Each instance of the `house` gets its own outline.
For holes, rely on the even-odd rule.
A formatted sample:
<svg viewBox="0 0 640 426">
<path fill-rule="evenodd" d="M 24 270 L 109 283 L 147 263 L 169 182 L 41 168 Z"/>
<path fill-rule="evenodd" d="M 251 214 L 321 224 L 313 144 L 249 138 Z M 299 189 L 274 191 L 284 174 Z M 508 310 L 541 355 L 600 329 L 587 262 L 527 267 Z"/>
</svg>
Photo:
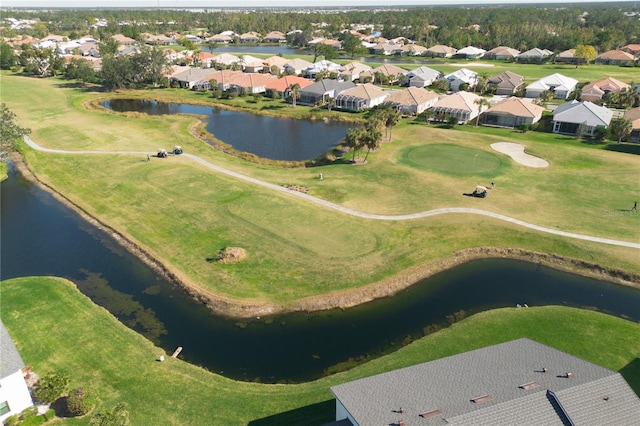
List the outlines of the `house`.
<svg viewBox="0 0 640 426">
<path fill-rule="evenodd" d="M 238 70 L 230 70 L 229 69 L 216 71 L 210 75 L 208 81 L 215 80 L 219 89 L 222 91 L 227 91 L 232 89 L 232 85 L 237 77 L 243 75 L 243 72 Z"/>
<path fill-rule="evenodd" d="M 144 38 L 146 44 L 155 45 L 169 45 L 173 43 L 174 39 L 163 34 L 158 35 L 154 35 L 149 33 L 143 33 L 142 35 Z"/>
<path fill-rule="evenodd" d="M 303 70 L 303 74 L 309 78 L 314 79 L 320 74 L 338 73 L 338 72 L 341 67 L 341 65 L 328 60 L 322 60 L 312 64 Z"/>
<path fill-rule="evenodd" d="M 284 66 L 289 60 L 279 56 L 273 56 L 263 59 L 259 59 L 255 61 L 251 62 L 247 62 L 244 66 L 244 72 L 262 72 L 276 74 L 281 74 L 284 70 Z"/>
<path fill-rule="evenodd" d="M 449 86 L 450 90 L 455 91 L 461 90 L 460 87 L 464 84 L 468 85 L 468 88 L 472 89 L 477 83 L 477 73 L 466 68 L 462 68 L 454 72 L 444 76 L 443 79 L 446 80 Z"/>
<path fill-rule="evenodd" d="M 286 62 L 283 68 L 285 73 L 299 75 L 303 72 L 303 70 L 313 65 L 311 62 L 299 58 L 295 58 Z"/>
<path fill-rule="evenodd" d="M 492 106 L 483 113 L 481 124 L 489 126 L 518 128 L 523 124 L 532 124 L 538 122 L 541 118 L 544 111 L 543 107 L 526 100 L 516 97 L 510 97 Z"/>
<path fill-rule="evenodd" d="M 425 55 L 433 57 L 449 58 L 454 56 L 457 51 L 455 48 L 449 46 L 441 45 L 436 45 L 427 49 Z"/>
<path fill-rule="evenodd" d="M 361 79 L 361 74 L 367 72 L 370 74 L 372 67 L 357 61 L 353 61 L 340 67 L 338 71 L 339 77 L 344 80 L 353 81 Z"/>
<path fill-rule="evenodd" d="M 359 84 L 352 88 L 343 91 L 336 95 L 335 100 L 335 107 L 341 109 L 351 111 L 359 111 L 377 106 L 383 103 L 388 94 L 388 93 L 377 87 L 369 83 L 364 84 Z"/>
<path fill-rule="evenodd" d="M 561 52 L 554 57 L 554 62 L 559 63 L 564 63 L 573 64 L 578 63 L 578 59 L 580 59 L 575 56 L 575 49 L 569 49 L 562 52 Z"/>
<path fill-rule="evenodd" d="M 232 54 L 226 53 L 222 53 L 213 57 L 211 61 L 213 65 L 213 63 L 222 65 L 226 66 L 230 66 L 235 63 L 239 63 L 240 62 L 240 58 L 239 57 Z"/>
<path fill-rule="evenodd" d="M 635 57 L 640 59 L 640 44 L 629 44 L 627 45 L 622 47 L 621 50 L 631 54 Z"/>
<path fill-rule="evenodd" d="M 272 31 L 267 34 L 263 37 L 263 42 L 268 43 L 284 43 L 286 42 L 286 38 L 285 34 L 279 31 Z"/>
<path fill-rule="evenodd" d="M 383 55 L 387 56 L 396 54 L 396 52 L 401 52 L 401 46 L 396 45 L 388 43 L 379 43 L 369 48 L 369 52 L 372 54 Z"/>
<path fill-rule="evenodd" d="M 530 98 L 535 98 L 545 91 L 549 91 L 553 92 L 553 97 L 556 99 L 567 99 L 572 92 L 574 91 L 578 81 L 575 79 L 561 75 L 561 74 L 556 73 L 545 77 L 525 87 L 525 97 Z"/>
<path fill-rule="evenodd" d="M 385 100 L 386 103 L 391 103 L 404 115 L 418 115 L 430 108 L 438 101 L 439 95 L 435 92 L 412 86 L 411 86 L 403 90 L 394 91 L 389 94 Z"/>
<path fill-rule="evenodd" d="M 519 54 L 516 58 L 518 62 L 533 63 L 541 63 L 545 61 L 550 58 L 553 54 L 553 52 L 547 49 L 534 48 Z"/>
<path fill-rule="evenodd" d="M 239 35 L 239 39 L 241 43 L 258 43 L 260 40 L 261 36 L 258 32 L 252 31 Z"/>
<path fill-rule="evenodd" d="M 212 65 L 214 61 L 215 57 L 212 53 L 208 52 L 200 52 L 190 57 L 186 57 L 188 60 L 189 58 L 192 60 L 193 64 L 199 64 L 204 68 L 210 68 Z"/>
<path fill-rule="evenodd" d="M 630 65 L 634 63 L 636 59 L 632 54 L 622 50 L 611 50 L 601 54 L 596 57 L 595 62 L 596 64 L 615 65 Z"/>
<path fill-rule="evenodd" d="M 501 60 L 514 60 L 521 52 L 518 50 L 505 46 L 499 46 L 490 50 L 485 53 L 484 58 L 488 59 Z"/>
<path fill-rule="evenodd" d="M 212 43 L 226 44 L 230 43 L 234 40 L 233 39 L 230 35 L 220 33 L 212 36 L 206 39 L 207 42 Z"/>
<path fill-rule="evenodd" d="M 512 95 L 518 91 L 524 84 L 524 77 L 515 73 L 509 71 L 505 71 L 488 79 L 488 87 L 493 91 L 495 95 Z"/>
<path fill-rule="evenodd" d="M 100 55 L 99 48 L 97 43 L 88 42 L 81 45 L 77 48 L 79 53 L 83 56 L 91 56 L 96 58 L 100 57 Z"/>
<path fill-rule="evenodd" d="M 350 81 L 341 81 L 329 79 L 323 79 L 299 91 L 300 97 L 297 102 L 302 105 L 321 105 L 325 103 L 327 99 L 336 97 L 340 93 L 345 90 L 355 87 L 354 83 Z"/>
<path fill-rule="evenodd" d="M 308 79 L 293 75 L 285 75 L 280 78 L 274 79 L 268 81 L 265 86 L 267 95 L 275 98 L 276 97 L 285 98 L 288 94 L 288 88 L 296 84 L 302 89 L 314 84 L 314 82 Z"/>
<path fill-rule="evenodd" d="M 240 66 L 241 70 L 245 71 L 246 72 L 254 72 L 252 71 L 248 71 L 247 69 L 247 65 L 256 63 L 262 61 L 260 58 L 255 57 L 251 55 L 241 55 L 237 57 L 239 58 L 238 63 Z"/>
<path fill-rule="evenodd" d="M 631 90 L 631 86 L 614 78 L 608 77 L 585 85 L 581 91 L 580 99 L 584 101 L 589 101 L 594 102 L 602 99 L 609 93 L 619 93 L 626 90 Z"/>
<path fill-rule="evenodd" d="M 437 121 L 446 121 L 452 116 L 457 118 L 459 124 L 463 124 L 475 118 L 481 113 L 480 106 L 477 102 L 481 97 L 473 93 L 464 91 L 460 91 L 438 100 L 433 106 L 434 116 L 433 114 L 433 119 Z"/>
<path fill-rule="evenodd" d="M 266 93 L 266 85 L 271 81 L 277 79 L 276 77 L 270 74 L 252 73 L 239 73 L 233 75 L 228 81 L 228 88 L 225 90 L 233 90 L 239 93 L 252 94 Z"/>
<path fill-rule="evenodd" d="M 415 56 L 420 56 L 426 54 L 427 50 L 427 48 L 426 47 L 415 44 L 408 44 L 401 47 L 400 51 L 400 55 Z"/>
<path fill-rule="evenodd" d="M 529 339 L 523 338 L 337 385 L 330 388 L 336 400 L 336 422 L 342 421 L 341 425 L 355 426 L 376 425 L 445 425 L 451 426 L 472 425 L 519 426 L 606 425 L 629 426 L 637 424 L 640 400 L 620 373 L 599 366 Z"/>
<path fill-rule="evenodd" d="M 185 71 L 179 73 L 170 78 L 170 82 L 173 84 L 177 84 L 179 87 L 191 89 L 209 89 L 210 85 L 209 81 L 213 78 L 216 72 L 216 69 L 190 68 Z"/>
<path fill-rule="evenodd" d="M 455 55 L 456 57 L 466 59 L 478 59 L 484 56 L 486 49 L 477 48 L 473 46 L 468 46 L 458 50 Z"/>
<path fill-rule="evenodd" d="M 110 37 L 114 40 L 120 45 L 129 46 L 133 45 L 137 43 L 136 40 L 121 34 L 117 34 Z"/>
<path fill-rule="evenodd" d="M 573 135 L 580 133 L 580 135 L 592 136 L 596 127 L 600 126 L 607 127 L 613 116 L 613 112 L 607 108 L 600 106 L 588 101 L 578 101 L 574 100 L 560 105 L 553 111 L 553 133 Z"/>
<path fill-rule="evenodd" d="M 404 74 L 407 79 L 407 85 L 409 86 L 423 88 L 430 85 L 435 81 L 441 78 L 442 74 L 441 72 L 424 66 L 421 66 L 417 68 L 406 72 Z"/>
<path fill-rule="evenodd" d="M 398 80 L 398 76 L 404 74 L 406 70 L 395 65 L 391 64 L 384 64 L 372 70 L 371 71 L 375 79 L 376 74 L 385 75 L 389 83 L 393 83 Z"/>
<path fill-rule="evenodd" d="M 23 371 L 25 365 L 16 347 L 3 323 L 0 320 L 0 423 L 3 424 L 6 419 L 12 415 L 19 414 L 27 408 L 33 406 L 33 402 L 27 385 Z"/>
<path fill-rule="evenodd" d="M 628 136 L 628 141 L 633 142 L 640 142 L 640 107 L 635 108 L 626 111 L 623 117 L 631 122 L 632 127 L 632 131 L 629 137 Z"/>
</svg>

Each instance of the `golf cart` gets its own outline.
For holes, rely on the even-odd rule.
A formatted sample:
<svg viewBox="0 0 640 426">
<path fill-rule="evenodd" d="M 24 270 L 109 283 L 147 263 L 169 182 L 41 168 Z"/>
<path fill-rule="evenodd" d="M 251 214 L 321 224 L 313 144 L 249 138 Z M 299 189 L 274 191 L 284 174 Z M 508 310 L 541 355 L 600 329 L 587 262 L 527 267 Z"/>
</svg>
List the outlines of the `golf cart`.
<svg viewBox="0 0 640 426">
<path fill-rule="evenodd" d="M 181 146 L 174 146 L 173 153 L 174 155 L 178 155 L 183 153 L 183 148 L 182 150 Z"/>
<path fill-rule="evenodd" d="M 168 155 L 167 151 L 165 149 L 159 148 L 161 149 L 158 149 L 157 157 L 160 158 L 166 158 Z"/>
<path fill-rule="evenodd" d="M 471 195 L 475 197 L 481 198 L 485 198 L 486 197 L 488 193 L 488 189 L 484 186 L 478 185 Z"/>
</svg>

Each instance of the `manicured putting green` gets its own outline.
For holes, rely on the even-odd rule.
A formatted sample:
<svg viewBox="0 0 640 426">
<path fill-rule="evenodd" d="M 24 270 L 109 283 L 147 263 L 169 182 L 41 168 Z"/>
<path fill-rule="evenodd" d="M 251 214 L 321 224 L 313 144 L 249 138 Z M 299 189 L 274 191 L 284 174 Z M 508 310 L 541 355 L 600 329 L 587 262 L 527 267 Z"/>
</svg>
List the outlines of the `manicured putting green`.
<svg viewBox="0 0 640 426">
<path fill-rule="evenodd" d="M 501 166 L 501 161 L 499 157 L 492 153 L 462 146 L 451 144 L 430 144 L 426 145 L 416 146 L 409 147 L 403 151 L 402 158 L 405 162 L 414 166 L 450 173 L 485 173 L 497 170 Z"/>
</svg>

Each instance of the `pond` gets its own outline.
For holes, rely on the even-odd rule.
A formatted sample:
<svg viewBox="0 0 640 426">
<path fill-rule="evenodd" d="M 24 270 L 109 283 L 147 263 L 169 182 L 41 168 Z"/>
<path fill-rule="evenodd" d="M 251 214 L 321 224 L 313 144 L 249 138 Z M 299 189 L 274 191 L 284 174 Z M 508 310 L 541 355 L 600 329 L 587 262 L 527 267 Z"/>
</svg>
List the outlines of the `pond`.
<svg viewBox="0 0 640 426">
<path fill-rule="evenodd" d="M 135 111 L 153 115 L 168 114 L 194 114 L 207 116 L 207 130 L 218 139 L 230 145 L 237 151 L 248 152 L 267 159 L 291 161 L 302 161 L 316 158 L 329 151 L 341 142 L 353 124 L 331 121 L 300 120 L 287 118 L 277 118 L 249 113 L 225 110 L 220 108 L 186 104 L 168 103 L 139 99 L 114 99 L 101 102 L 102 106 L 120 112 Z"/>
<path fill-rule="evenodd" d="M 595 309 L 640 322 L 640 290 L 559 271 L 541 265 L 505 259 L 488 259 L 469 262 L 425 280 L 396 295 L 351 309 L 281 315 L 248 321 L 231 319 L 215 315 L 202 305 L 197 303 L 114 241 L 111 236 L 89 224 L 46 192 L 24 180 L 11 168 L 9 179 L 1 184 L 0 248 L 2 255 L 1 280 L 24 276 L 62 276 L 76 283 L 80 291 L 108 310 L 124 324 L 141 333 L 171 354 L 179 345 L 184 348 L 180 358 L 231 378 L 250 381 L 277 382 L 298 382 L 312 380 L 334 371 L 339 363 L 351 365 L 398 349 L 402 344 L 421 337 L 425 328 L 435 324 L 447 324 L 447 318 L 462 310 L 468 315 L 479 311 L 525 303 L 531 306 L 555 304 Z"/>
</svg>

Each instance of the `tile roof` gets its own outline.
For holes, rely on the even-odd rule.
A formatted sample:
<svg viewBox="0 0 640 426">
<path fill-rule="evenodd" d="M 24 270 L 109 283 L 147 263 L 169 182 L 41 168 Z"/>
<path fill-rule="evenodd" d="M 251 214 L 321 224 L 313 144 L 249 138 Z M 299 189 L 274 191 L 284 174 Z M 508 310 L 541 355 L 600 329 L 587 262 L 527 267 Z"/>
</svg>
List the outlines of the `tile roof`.
<svg viewBox="0 0 640 426">
<path fill-rule="evenodd" d="M 305 88 L 315 83 L 308 79 L 302 77 L 296 76 L 283 76 L 283 77 L 269 81 L 265 86 L 267 89 L 276 90 L 282 92 L 286 90 L 290 86 L 294 84 L 298 84 L 301 88 Z"/>
<path fill-rule="evenodd" d="M 488 109 L 485 113 L 499 112 L 519 117 L 538 117 L 543 113 L 544 109 L 543 107 L 516 97 L 511 97 L 496 104 Z"/>
<path fill-rule="evenodd" d="M 631 122 L 634 129 L 640 128 L 640 107 L 639 107 L 632 109 L 628 110 L 625 112 L 623 117 Z"/>
<path fill-rule="evenodd" d="M 412 105 L 420 105 L 431 101 L 438 98 L 439 95 L 435 92 L 415 87 L 409 87 L 403 90 L 393 92 L 384 100 L 387 102 L 391 102 L 396 104 L 405 106 Z"/>
<path fill-rule="evenodd" d="M 374 74 L 378 72 L 388 76 L 394 76 L 394 77 L 400 74 L 404 74 L 407 70 L 392 64 L 384 64 L 372 70 Z"/>
<path fill-rule="evenodd" d="M 640 413 L 640 400 L 617 372 L 604 368 L 529 339 L 524 338 L 393 371 L 330 387 L 331 391 L 359 425 L 389 425 L 402 420 L 408 425 L 537 425 L 564 425 L 562 417 L 558 414 L 552 393 L 571 418 L 576 420 L 575 425 L 599 424 L 634 425 Z M 441 414 L 426 419 L 419 414 L 438 409 Z M 489 395 L 489 401 L 474 403 L 473 398 Z M 526 390 L 521 386 L 535 381 L 539 386 Z M 587 420 L 590 415 L 605 421 L 592 423 Z M 566 377 L 566 372 L 572 372 L 571 378 Z"/>
<path fill-rule="evenodd" d="M 444 108 L 468 111 L 471 112 L 479 110 L 479 105 L 475 104 L 476 99 L 481 97 L 473 93 L 464 91 L 460 91 L 448 96 L 444 97 L 434 104 L 433 108 Z"/>
<path fill-rule="evenodd" d="M 352 88 L 343 91 L 336 97 L 354 97 L 360 99 L 376 99 L 387 96 L 387 92 L 384 91 L 376 86 L 369 83 L 364 84 L 359 84 Z"/>
<path fill-rule="evenodd" d="M 3 379 L 8 376 L 15 373 L 25 367 L 25 365 L 15 345 L 3 323 L 0 320 L 0 379 Z"/>
<path fill-rule="evenodd" d="M 633 61 L 635 56 L 627 52 L 620 50 L 610 50 L 599 55 L 595 58 L 598 59 L 614 60 Z"/>
</svg>

